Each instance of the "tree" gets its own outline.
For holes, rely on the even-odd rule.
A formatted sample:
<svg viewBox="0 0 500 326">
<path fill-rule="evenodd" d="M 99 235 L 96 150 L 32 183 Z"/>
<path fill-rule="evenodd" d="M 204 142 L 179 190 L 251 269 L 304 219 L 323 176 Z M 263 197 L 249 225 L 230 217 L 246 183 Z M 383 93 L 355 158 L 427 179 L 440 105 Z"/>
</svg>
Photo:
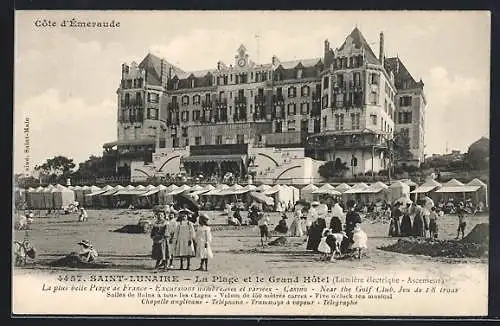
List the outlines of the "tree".
<svg viewBox="0 0 500 326">
<path fill-rule="evenodd" d="M 51 159 L 47 159 L 47 161 L 40 166 L 36 166 L 34 170 L 39 174 L 40 180 L 51 183 L 59 182 L 65 182 L 66 179 L 69 178 L 72 172 L 75 167 L 75 164 L 72 159 L 62 156 L 56 156 Z"/>
<path fill-rule="evenodd" d="M 91 155 L 85 162 L 79 164 L 79 169 L 70 176 L 74 179 L 79 179 L 94 180 L 97 178 L 107 177 L 111 177 L 116 176 L 115 169 L 115 160 L 108 161 L 105 157 Z"/>
<path fill-rule="evenodd" d="M 410 146 L 410 138 L 408 133 L 406 132 L 400 131 L 395 133 L 394 134 L 394 151 L 395 159 L 398 160 L 410 160 L 413 158 L 413 154 L 411 153 Z"/>
<path fill-rule="evenodd" d="M 465 156 L 468 162 L 473 169 L 489 169 L 489 157 L 490 153 L 489 143 L 489 139 L 484 137 L 470 145 L 469 149 Z"/>
<path fill-rule="evenodd" d="M 329 161 L 319 167 L 318 171 L 321 176 L 326 179 L 329 179 L 335 177 L 341 177 L 344 173 L 345 171 L 349 170 L 349 169 L 346 162 L 342 162 L 339 160 L 335 160 L 337 161 Z"/>
</svg>

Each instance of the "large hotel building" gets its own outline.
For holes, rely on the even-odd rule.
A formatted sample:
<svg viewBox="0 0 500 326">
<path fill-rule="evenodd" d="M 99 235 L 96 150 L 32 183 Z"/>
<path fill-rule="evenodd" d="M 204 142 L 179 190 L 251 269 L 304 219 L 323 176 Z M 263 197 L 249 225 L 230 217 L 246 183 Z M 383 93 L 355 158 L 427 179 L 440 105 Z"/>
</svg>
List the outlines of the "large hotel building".
<svg viewBox="0 0 500 326">
<path fill-rule="evenodd" d="M 426 103 L 422 81 L 416 82 L 398 57 L 387 59 L 384 55 L 384 35 L 380 34 L 379 53 L 377 57 L 359 30 L 355 28 L 339 48 L 332 49 L 328 41 L 324 41 L 324 53 L 316 58 L 281 62 L 275 55 L 268 64 L 258 64 L 252 61 L 244 45 L 238 47 L 233 64 L 218 62 L 213 69 L 187 72 L 152 54 L 148 54 L 140 64 L 122 64 L 121 85 L 117 91 L 118 111 L 118 140 L 104 145 L 105 151 L 117 149 L 117 172 L 121 175 L 128 175 L 135 181 L 181 173 L 193 176 L 218 177 L 229 171 L 238 177 L 269 183 L 306 183 L 319 181 L 318 167 L 328 161 L 347 164 L 346 177 L 375 173 L 388 168 L 392 161 L 390 146 L 395 134 L 403 135 L 410 154 L 397 160 L 398 164 L 419 165 L 424 159 L 424 128 Z"/>
</svg>

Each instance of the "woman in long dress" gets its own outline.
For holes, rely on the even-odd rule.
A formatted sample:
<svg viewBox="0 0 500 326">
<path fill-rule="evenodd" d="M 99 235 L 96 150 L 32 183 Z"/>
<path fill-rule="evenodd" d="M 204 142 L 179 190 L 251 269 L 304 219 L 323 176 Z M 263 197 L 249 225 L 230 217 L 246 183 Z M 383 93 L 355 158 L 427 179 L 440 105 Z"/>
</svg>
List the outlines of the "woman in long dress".
<svg viewBox="0 0 500 326">
<path fill-rule="evenodd" d="M 414 212 L 413 229 L 413 235 L 419 237 L 425 237 L 426 235 L 426 229 L 428 229 L 428 227 L 425 222 L 424 213 L 422 207 L 418 205 L 417 204 L 414 208 Z"/>
<path fill-rule="evenodd" d="M 392 211 L 390 224 L 389 231 L 389 236 L 394 237 L 396 237 L 400 235 L 400 222 L 399 220 L 402 214 L 401 210 L 399 209 L 400 203 L 396 201 L 394 210 Z"/>
<path fill-rule="evenodd" d="M 407 204 L 407 207 L 405 211 L 404 210 L 403 215 L 400 226 L 400 235 L 403 236 L 408 236 L 412 235 L 412 223 L 409 210 L 410 210 L 410 208 Z"/>
<path fill-rule="evenodd" d="M 213 258 L 213 253 L 211 248 L 212 238 L 211 228 L 208 225 L 209 217 L 205 214 L 201 214 L 199 218 L 199 226 L 196 232 L 197 252 L 197 257 L 201 259 L 200 264 L 199 271 L 208 271 L 208 260 Z"/>
<path fill-rule="evenodd" d="M 318 218 L 312 225 L 309 230 L 309 235 L 306 248 L 308 250 L 312 250 L 316 252 L 318 249 L 319 244 L 321 240 L 323 231 L 326 227 L 326 221 L 322 218 Z"/>
<path fill-rule="evenodd" d="M 164 212 L 157 212 L 155 222 L 152 227 L 151 232 L 151 237 L 153 241 L 152 250 L 152 258 L 156 261 L 155 268 L 159 268 L 161 267 L 166 268 L 168 254 L 168 250 L 167 241 L 169 231 L 168 230 L 168 225 L 166 221 Z"/>
<path fill-rule="evenodd" d="M 190 270 L 190 261 L 191 257 L 194 257 L 194 248 L 193 241 L 195 237 L 195 233 L 194 226 L 192 222 L 188 221 L 188 217 L 189 211 L 185 210 L 181 210 L 179 213 L 179 218 L 178 223 L 175 228 L 173 237 L 172 241 L 173 247 L 173 256 L 180 259 L 180 270 L 184 269 L 184 260 L 186 260 L 187 265 L 186 270 Z"/>
<path fill-rule="evenodd" d="M 303 236 L 303 232 L 301 222 L 301 212 L 300 210 L 296 210 L 294 214 L 294 218 L 291 224 L 290 229 L 290 235 L 293 237 L 301 237 Z"/>
</svg>

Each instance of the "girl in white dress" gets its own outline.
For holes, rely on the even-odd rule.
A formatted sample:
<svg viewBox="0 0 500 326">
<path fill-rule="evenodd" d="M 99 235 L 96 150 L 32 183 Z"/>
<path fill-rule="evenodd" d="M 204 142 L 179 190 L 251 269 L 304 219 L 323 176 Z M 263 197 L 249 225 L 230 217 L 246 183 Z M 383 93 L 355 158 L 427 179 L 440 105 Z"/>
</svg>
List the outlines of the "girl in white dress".
<svg viewBox="0 0 500 326">
<path fill-rule="evenodd" d="M 353 231 L 353 242 L 352 247 L 356 252 L 357 258 L 360 259 L 361 255 L 363 249 L 367 249 L 367 242 L 368 238 L 366 234 L 361 228 L 359 223 L 357 223 Z"/>
<path fill-rule="evenodd" d="M 213 258 L 213 253 L 211 248 L 212 238 L 211 230 L 209 226 L 208 227 L 208 223 L 209 217 L 205 214 L 201 214 L 199 218 L 199 226 L 197 229 L 196 234 L 197 252 L 197 256 L 201 259 L 200 264 L 199 271 L 208 271 L 208 259 Z"/>
<path fill-rule="evenodd" d="M 328 260 L 329 257 L 331 253 L 331 249 L 329 245 L 328 245 L 326 241 L 328 236 L 331 232 L 331 230 L 329 229 L 324 229 L 322 233 L 322 236 L 320 242 L 318 246 L 318 251 L 322 253 L 323 253 L 322 260 Z"/>
</svg>

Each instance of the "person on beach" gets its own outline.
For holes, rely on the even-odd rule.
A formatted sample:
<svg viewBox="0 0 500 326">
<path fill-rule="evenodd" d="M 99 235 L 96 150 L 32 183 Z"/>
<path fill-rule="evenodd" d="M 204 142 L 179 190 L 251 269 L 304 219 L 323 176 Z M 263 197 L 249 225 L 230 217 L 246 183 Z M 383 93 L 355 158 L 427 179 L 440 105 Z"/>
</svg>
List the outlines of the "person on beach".
<svg viewBox="0 0 500 326">
<path fill-rule="evenodd" d="M 327 241 L 327 237 L 331 234 L 331 230 L 327 228 L 323 230 L 319 244 L 317 248 L 317 251 L 323 254 L 321 258 L 321 260 L 326 261 L 328 260 L 330 255 L 332 252 L 331 248 L 328 244 Z"/>
<path fill-rule="evenodd" d="M 353 242 L 353 235 L 354 229 L 356 225 L 361 223 L 361 217 L 356 210 L 356 204 L 354 200 L 347 200 L 347 208 L 348 212 L 346 214 L 346 220 L 345 231 L 348 238 L 344 239 L 341 245 L 341 249 L 342 253 L 346 253 L 349 249 Z"/>
<path fill-rule="evenodd" d="M 355 225 L 355 227 L 353 231 L 353 239 L 352 237 L 353 242 L 352 247 L 355 251 L 356 256 L 359 260 L 361 257 L 363 249 L 367 249 L 367 244 L 368 238 L 366 233 L 361 229 L 361 225 L 359 223 Z"/>
<path fill-rule="evenodd" d="M 405 211 L 404 210 L 403 215 L 400 226 L 400 235 L 404 237 L 410 236 L 412 233 L 412 223 L 410 215 L 410 212 L 411 204 L 407 204 Z"/>
<path fill-rule="evenodd" d="M 460 202 L 457 209 L 458 223 L 457 234 L 456 239 L 460 239 L 459 238 L 461 232 L 462 238 L 463 239 L 464 238 L 466 225 L 466 214 L 467 212 L 462 202 Z"/>
<path fill-rule="evenodd" d="M 213 253 L 211 248 L 212 238 L 211 228 L 208 225 L 209 218 L 207 214 L 202 213 L 199 218 L 199 226 L 196 232 L 197 251 L 197 255 L 200 260 L 200 267 L 197 269 L 200 271 L 208 271 L 208 260 L 213 258 Z"/>
<path fill-rule="evenodd" d="M 307 250 L 311 250 L 317 253 L 319 244 L 321 241 L 323 231 L 326 227 L 326 223 L 325 219 L 321 218 L 317 218 L 317 220 L 313 222 L 313 223 L 309 230 L 308 238 L 306 248 Z"/>
<path fill-rule="evenodd" d="M 163 267 L 165 270 L 167 266 L 167 257 L 169 257 L 168 250 L 167 242 L 170 231 L 168 230 L 168 226 L 165 215 L 164 211 L 156 211 L 156 217 L 155 222 L 152 226 L 150 235 L 153 242 L 152 249 L 152 259 L 156 260 L 155 268 L 157 269 Z"/>
<path fill-rule="evenodd" d="M 281 234 L 286 234 L 288 231 L 288 226 L 286 221 L 288 218 L 285 212 L 283 212 L 282 217 L 277 226 L 275 227 L 275 231 Z"/>
<path fill-rule="evenodd" d="M 173 256 L 180 259 L 180 269 L 183 270 L 184 268 L 184 260 L 186 260 L 186 270 L 190 270 L 190 261 L 194 254 L 195 253 L 194 248 L 193 241 L 195 237 L 195 233 L 194 226 L 192 222 L 188 221 L 188 217 L 191 212 L 187 210 L 183 209 L 179 211 L 179 215 L 178 222 L 174 230 L 174 233 L 172 241 L 173 249 L 174 249 Z"/>
<path fill-rule="evenodd" d="M 173 239 L 174 231 L 176 228 L 177 224 L 178 212 L 174 209 L 171 206 L 167 208 L 168 214 L 168 218 L 167 225 L 168 223 L 168 228 L 167 228 L 169 233 L 168 236 L 169 241 L 167 241 L 167 245 L 168 249 L 167 253 L 168 255 L 168 261 L 167 268 L 169 269 L 173 269 L 173 258 L 174 258 L 173 254 L 174 250 L 173 249 L 173 245 L 170 239 Z"/>
<path fill-rule="evenodd" d="M 438 225 L 437 218 L 438 220 L 438 215 L 435 207 L 432 207 L 429 216 L 429 224 L 430 238 L 433 239 L 437 239 L 438 237 Z"/>
<path fill-rule="evenodd" d="M 259 217 L 258 224 L 260 232 L 261 246 L 264 247 L 264 243 L 267 243 L 269 238 L 269 234 L 268 225 L 270 222 L 269 217 L 265 214 L 263 212 L 259 212 Z"/>
<path fill-rule="evenodd" d="M 77 244 L 81 246 L 81 250 L 77 253 L 77 255 L 80 261 L 84 263 L 94 263 L 96 259 L 98 256 L 98 254 L 89 240 L 82 240 Z"/>
<path fill-rule="evenodd" d="M 79 222 L 83 222 L 87 221 L 88 217 L 88 215 L 86 211 L 83 206 L 80 206 L 79 218 Z"/>
<path fill-rule="evenodd" d="M 396 202 L 394 206 L 394 208 L 391 214 L 390 224 L 389 229 L 389 236 L 392 237 L 396 237 L 400 235 L 400 217 L 403 215 L 400 209 L 401 202 Z"/>
<path fill-rule="evenodd" d="M 417 204 L 415 205 L 414 205 L 412 210 L 414 215 L 413 222 L 413 232 L 412 234 L 417 237 L 425 237 L 426 235 L 426 230 L 428 229 L 428 225 L 426 224 L 426 220 L 424 216 L 424 212 L 422 207 L 418 204 Z"/>
<path fill-rule="evenodd" d="M 294 218 L 291 224 L 290 229 L 290 235 L 293 237 L 302 237 L 303 235 L 303 231 L 301 225 L 301 215 L 302 217 L 301 209 L 294 211 Z"/>
</svg>

